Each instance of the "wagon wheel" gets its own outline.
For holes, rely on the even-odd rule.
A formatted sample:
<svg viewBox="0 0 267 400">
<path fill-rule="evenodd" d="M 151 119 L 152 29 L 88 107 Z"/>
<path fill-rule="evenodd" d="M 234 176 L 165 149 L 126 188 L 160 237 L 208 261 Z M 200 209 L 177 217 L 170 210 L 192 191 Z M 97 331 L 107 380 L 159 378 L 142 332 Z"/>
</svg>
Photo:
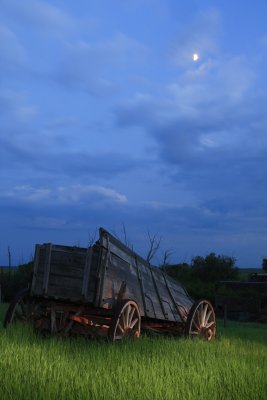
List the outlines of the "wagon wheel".
<svg viewBox="0 0 267 400">
<path fill-rule="evenodd" d="M 14 298 L 11 302 L 6 313 L 4 324 L 4 328 L 11 324 L 17 321 L 28 322 L 33 319 L 33 317 L 36 311 L 37 304 L 34 299 L 30 297 L 30 293 L 29 288 L 25 288 L 18 292 Z"/>
<path fill-rule="evenodd" d="M 131 300 L 124 300 L 118 305 L 112 319 L 111 325 L 109 329 L 109 339 L 113 341 L 120 340 L 127 338 L 137 338 L 140 336 L 141 324 L 141 318 L 138 306 L 136 302 Z"/>
<path fill-rule="evenodd" d="M 209 341 L 215 337 L 216 331 L 216 321 L 214 309 L 210 302 L 206 300 L 200 300 L 195 302 L 190 310 L 186 323 L 185 330 L 185 336 L 191 338 L 198 338 Z"/>
</svg>

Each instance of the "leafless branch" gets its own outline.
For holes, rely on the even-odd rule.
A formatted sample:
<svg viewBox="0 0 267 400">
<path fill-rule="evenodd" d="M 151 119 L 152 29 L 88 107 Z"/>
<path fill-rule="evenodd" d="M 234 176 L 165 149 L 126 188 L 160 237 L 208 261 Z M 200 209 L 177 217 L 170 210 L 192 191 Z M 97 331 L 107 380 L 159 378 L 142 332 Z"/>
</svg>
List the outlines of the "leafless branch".
<svg viewBox="0 0 267 400">
<path fill-rule="evenodd" d="M 96 227 L 94 233 L 88 233 L 88 247 L 94 246 L 93 245 L 95 242 L 97 234 L 97 229 Z"/>
<path fill-rule="evenodd" d="M 157 236 L 157 234 L 156 234 L 153 236 L 152 237 L 149 231 L 148 232 L 148 237 L 150 246 L 149 249 L 146 259 L 149 263 L 154 257 L 160 246 L 161 240 L 162 238 Z"/>
<path fill-rule="evenodd" d="M 163 255 L 163 259 L 160 265 L 160 268 L 165 269 L 165 268 L 169 263 L 168 261 L 170 256 L 174 253 L 174 250 L 172 249 L 168 249 L 164 251 Z"/>
<path fill-rule="evenodd" d="M 123 222 L 122 226 L 124 237 L 124 242 L 127 247 L 130 247 L 130 244 L 128 240 L 127 235 L 126 229 L 124 224 Z"/>
</svg>

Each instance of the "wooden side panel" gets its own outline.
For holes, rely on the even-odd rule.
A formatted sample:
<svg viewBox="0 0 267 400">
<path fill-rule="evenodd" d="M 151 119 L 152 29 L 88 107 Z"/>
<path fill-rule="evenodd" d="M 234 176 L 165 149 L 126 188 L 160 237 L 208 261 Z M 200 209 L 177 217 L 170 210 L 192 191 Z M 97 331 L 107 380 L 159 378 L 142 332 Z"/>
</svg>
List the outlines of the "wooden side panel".
<svg viewBox="0 0 267 400">
<path fill-rule="evenodd" d="M 160 300 L 162 304 L 162 306 L 164 310 L 164 316 L 166 320 L 180 322 L 181 318 L 176 305 L 174 302 L 169 290 L 167 286 L 166 287 L 166 282 L 162 273 L 160 269 L 154 268 L 153 269 L 153 273 L 160 296 Z"/>
<path fill-rule="evenodd" d="M 194 303 L 194 301 L 188 294 L 184 287 L 176 281 L 167 275 L 165 275 L 166 279 L 167 279 L 167 283 L 175 300 L 176 305 L 180 311 L 180 312 L 183 316 L 187 317 L 188 314 L 191 308 Z"/>
<path fill-rule="evenodd" d="M 100 238 L 92 248 L 85 248 L 47 244 L 36 246 L 34 269 L 34 274 L 31 287 L 31 295 L 82 303 L 89 303 L 97 307 L 111 309 L 115 306 L 117 301 L 124 298 L 135 300 L 139 305 L 141 316 L 160 320 L 177 321 L 185 320 L 193 302 L 183 287 L 177 282 L 163 273 L 160 269 L 153 267 L 146 261 L 107 232 L 101 229 Z"/>
<path fill-rule="evenodd" d="M 133 299 L 137 302 L 140 309 L 141 315 L 144 315 L 143 302 L 141 294 L 139 281 L 137 269 L 133 262 L 129 263 L 110 251 L 108 262 L 106 266 L 102 293 L 101 306 L 105 308 L 112 308 L 116 304 L 118 297 L 119 292 L 123 282 L 126 282 L 126 286 L 123 298 Z"/>
<path fill-rule="evenodd" d="M 145 298 L 146 300 L 147 316 L 152 318 L 161 319 L 165 319 L 165 314 L 164 316 L 165 311 L 161 306 L 159 297 L 155 289 L 155 283 L 154 283 L 151 269 L 148 264 L 141 264 L 141 268 L 142 278 L 144 286 Z"/>
<path fill-rule="evenodd" d="M 47 253 L 49 248 L 46 244 L 38 247 L 38 261 L 35 266 L 34 277 L 32 283 L 31 291 L 32 295 L 41 296 L 57 299 L 82 302 L 92 302 L 94 294 L 95 278 L 96 270 L 95 265 L 97 261 L 93 255 L 92 268 L 86 270 L 87 254 L 87 249 L 67 246 L 51 245 L 51 253 L 49 261 L 49 269 L 47 265 L 48 261 Z M 89 272 L 89 276 L 85 280 L 84 272 Z"/>
<path fill-rule="evenodd" d="M 181 285 L 175 281 L 163 274 L 161 270 L 151 266 L 143 259 L 120 242 L 106 231 L 100 231 L 101 239 L 101 243 L 105 250 L 105 255 L 102 261 L 106 263 L 105 267 L 102 271 L 102 286 L 100 306 L 107 308 L 112 308 L 116 303 L 121 286 L 124 281 L 127 283 L 126 290 L 124 294 L 124 298 L 129 298 L 134 300 L 138 303 L 140 310 L 142 316 L 164 320 L 180 322 L 185 319 L 193 303 L 193 301 Z"/>
</svg>

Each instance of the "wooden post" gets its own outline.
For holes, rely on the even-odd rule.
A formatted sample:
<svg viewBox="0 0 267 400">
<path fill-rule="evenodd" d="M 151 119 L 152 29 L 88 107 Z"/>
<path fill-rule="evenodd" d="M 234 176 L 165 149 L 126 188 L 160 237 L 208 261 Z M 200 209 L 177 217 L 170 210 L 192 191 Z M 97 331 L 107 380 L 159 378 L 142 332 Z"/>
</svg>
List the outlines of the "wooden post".
<svg viewBox="0 0 267 400">
<path fill-rule="evenodd" d="M 224 301 L 224 327 L 226 327 L 227 317 L 227 305 Z"/>
<path fill-rule="evenodd" d="M 11 274 L 11 253 L 10 246 L 8 246 L 8 259 L 9 273 L 9 280 L 10 282 Z"/>
<path fill-rule="evenodd" d="M 2 293 L 2 284 L 4 280 L 3 277 L 4 275 L 3 268 L 0 267 L 0 303 L 2 303 L 3 294 Z"/>
</svg>

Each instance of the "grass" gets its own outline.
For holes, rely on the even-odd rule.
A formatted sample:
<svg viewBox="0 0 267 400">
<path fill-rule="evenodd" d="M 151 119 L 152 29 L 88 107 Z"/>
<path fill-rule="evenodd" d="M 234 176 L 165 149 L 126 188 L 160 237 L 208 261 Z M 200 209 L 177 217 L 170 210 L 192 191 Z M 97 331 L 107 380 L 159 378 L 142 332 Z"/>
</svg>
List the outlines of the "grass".
<svg viewBox="0 0 267 400">
<path fill-rule="evenodd" d="M 14 325 L 7 330 L 0 328 L 0 399 L 5 400 L 13 399 L 42 400 L 64 399 L 117 400 L 161 399 L 168 400 L 220 400 L 240 400 L 266 400 L 267 386 L 266 374 L 267 366 L 267 325 L 230 323 L 225 329 L 220 325 L 217 339 L 210 343 L 183 339 L 143 337 L 139 340 L 112 344 L 101 341 L 90 341 L 83 338 L 77 339 L 58 339 L 53 337 L 45 338 L 39 337 L 27 326 Z M 3 316 L 3 306 L 0 307 L 0 316 Z"/>
</svg>

